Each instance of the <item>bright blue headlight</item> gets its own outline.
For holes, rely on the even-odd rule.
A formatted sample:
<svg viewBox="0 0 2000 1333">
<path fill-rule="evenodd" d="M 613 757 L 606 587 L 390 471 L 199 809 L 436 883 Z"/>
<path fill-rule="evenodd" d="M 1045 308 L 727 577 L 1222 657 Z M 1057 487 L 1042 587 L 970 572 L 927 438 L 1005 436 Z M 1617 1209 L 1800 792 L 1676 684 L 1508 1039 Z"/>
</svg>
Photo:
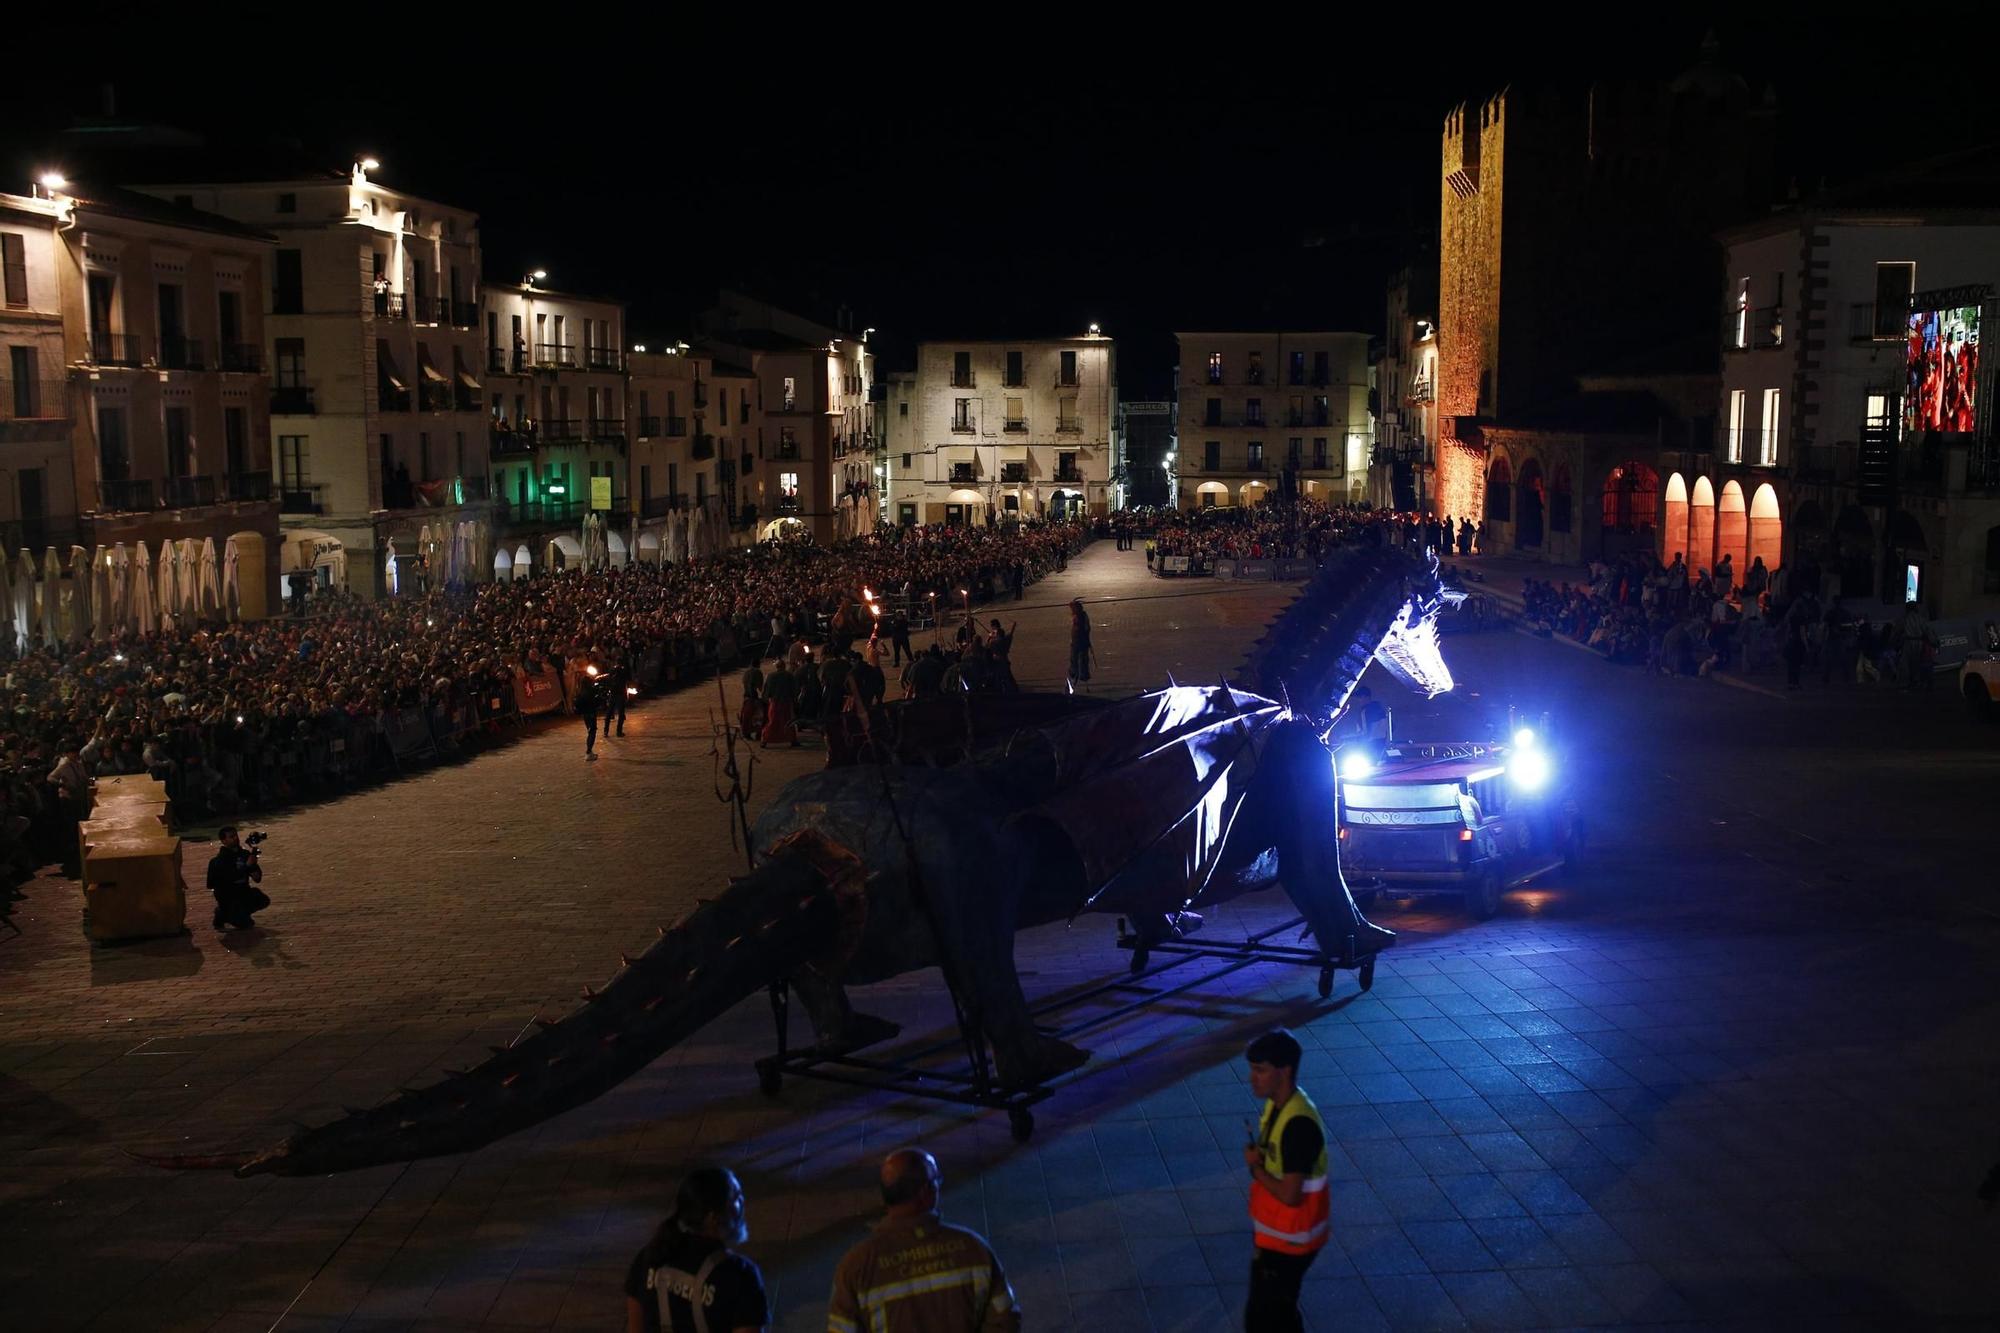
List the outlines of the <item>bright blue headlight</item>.
<svg viewBox="0 0 2000 1333">
<path fill-rule="evenodd" d="M 1516 753 L 1508 765 L 1509 777 L 1515 785 L 1525 791 L 1535 791 L 1545 785 L 1552 774 L 1552 766 L 1545 752 L 1533 749 Z"/>
<path fill-rule="evenodd" d="M 1368 777 L 1374 770 L 1374 763 L 1368 754 L 1359 750 L 1353 750 L 1345 754 L 1340 761 L 1340 772 L 1342 777 L 1351 781 Z"/>
</svg>

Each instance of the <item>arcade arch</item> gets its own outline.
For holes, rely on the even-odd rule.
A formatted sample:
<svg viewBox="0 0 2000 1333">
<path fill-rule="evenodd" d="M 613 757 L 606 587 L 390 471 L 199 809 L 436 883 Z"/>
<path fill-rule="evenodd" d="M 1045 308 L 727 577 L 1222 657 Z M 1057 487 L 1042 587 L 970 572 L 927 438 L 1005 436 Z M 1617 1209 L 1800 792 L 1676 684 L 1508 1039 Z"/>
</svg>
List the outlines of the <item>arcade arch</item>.
<svg viewBox="0 0 2000 1333">
<path fill-rule="evenodd" d="M 1715 560 L 1716 505 L 1713 487 L 1709 477 L 1701 476 L 1695 480 L 1689 502 L 1689 515 L 1687 561 L 1691 574 L 1696 575 L 1709 569 Z"/>
<path fill-rule="evenodd" d="M 1543 544 L 1546 519 L 1546 489 L 1540 463 L 1532 458 L 1524 461 L 1519 472 L 1515 513 L 1514 546 L 1522 548 L 1538 548 Z"/>
<path fill-rule="evenodd" d="M 1686 558 L 1688 554 L 1689 499 L 1685 480 L 1679 472 L 1673 472 L 1668 478 L 1665 491 L 1663 523 L 1659 556 L 1662 563 L 1670 565 L 1677 554 Z"/>
<path fill-rule="evenodd" d="M 1772 484 L 1762 483 L 1754 492 L 1750 500 L 1748 526 L 1748 558 L 1746 571 L 1760 559 L 1768 572 L 1775 573 L 1783 563 L 1782 542 L 1783 525 L 1776 493 Z"/>
</svg>

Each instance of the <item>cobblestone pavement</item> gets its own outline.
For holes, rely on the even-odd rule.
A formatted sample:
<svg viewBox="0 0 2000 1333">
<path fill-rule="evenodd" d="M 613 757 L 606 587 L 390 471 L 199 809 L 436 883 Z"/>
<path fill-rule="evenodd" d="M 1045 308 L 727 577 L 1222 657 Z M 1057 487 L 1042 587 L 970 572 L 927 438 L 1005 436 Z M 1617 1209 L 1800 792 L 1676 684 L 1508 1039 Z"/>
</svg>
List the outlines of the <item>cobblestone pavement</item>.
<svg viewBox="0 0 2000 1333">
<path fill-rule="evenodd" d="M 0 946 L 0 1325 L 28 1328 L 569 1328 L 617 1326 L 622 1272 L 691 1161 L 725 1160 L 745 1175 L 753 1236 L 785 1329 L 820 1329 L 831 1268 L 873 1214 L 872 1161 L 889 1146 L 920 1139 L 945 1162 L 947 1212 L 994 1239 L 1036 1328 L 1217 1330 L 1235 1322 L 1248 1254 L 1237 1143 L 1254 1108 L 1242 1083 L 1241 1042 L 1268 1022 L 1288 1021 L 1306 1043 L 1305 1081 L 1330 1125 L 1335 1235 L 1306 1288 L 1313 1328 L 1986 1323 L 2000 1316 L 1994 1225 L 1971 1194 L 1999 1147 L 1993 879 L 1982 872 L 1994 731 L 1971 732 L 1939 701 L 1817 712 L 1620 670 L 1558 646 L 1503 633 L 1448 641 L 1463 688 L 1431 706 L 1384 689 L 1405 735 L 1462 731 L 1504 703 L 1565 709 L 1592 809 L 1592 857 L 1580 875 L 1518 890 L 1495 921 L 1472 924 L 1447 900 L 1385 904 L 1375 915 L 1401 933 L 1365 996 L 1345 974 L 1324 1003 L 1302 969 L 1248 967 L 1079 1037 L 1098 1057 L 1039 1108 L 1037 1137 L 1017 1147 L 1001 1120 L 812 1083 L 763 1099 L 748 1065 L 771 1040 L 765 1006 L 750 1001 L 601 1100 L 474 1154 L 304 1181 L 154 1170 L 128 1153 L 242 1149 L 467 1062 L 573 998 L 737 865 L 711 785 L 707 692 L 650 702 L 590 766 L 567 724 L 469 762 L 269 822 L 272 907 L 257 934 L 216 938 L 199 910 L 189 939 L 97 950 L 80 939 L 75 887 L 37 881 Z M 1028 686 L 1060 682 L 1070 595 L 1091 601 L 1104 693 L 1226 673 L 1287 590 L 1149 581 L 1140 556 L 1099 545 L 1020 602 L 1017 672 Z M 1121 970 L 1109 921 L 1092 917 L 1023 935 L 1018 956 L 1031 995 L 1061 998 Z M 868 989 L 862 999 L 922 1042 L 944 1034 L 949 1013 L 932 972 Z M 1283 897 L 1264 893 L 1210 915 L 1216 937 L 1284 920 Z M 756 803 L 821 759 L 805 750 L 759 756 Z M 1116 993 L 1073 1004 L 1060 1022 L 1103 1020 Z"/>
</svg>

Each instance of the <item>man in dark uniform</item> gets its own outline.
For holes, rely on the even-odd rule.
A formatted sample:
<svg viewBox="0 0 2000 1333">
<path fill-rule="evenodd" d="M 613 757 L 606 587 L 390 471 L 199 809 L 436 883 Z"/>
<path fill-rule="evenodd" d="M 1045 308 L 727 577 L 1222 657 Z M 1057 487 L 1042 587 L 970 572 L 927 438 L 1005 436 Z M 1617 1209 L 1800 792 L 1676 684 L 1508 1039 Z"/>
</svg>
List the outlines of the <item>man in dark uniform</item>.
<svg viewBox="0 0 2000 1333">
<path fill-rule="evenodd" d="M 217 902 L 212 925 L 219 932 L 226 923 L 238 929 L 251 929 L 254 925 L 253 914 L 270 905 L 269 897 L 253 885 L 253 881 L 261 882 L 262 872 L 257 850 L 242 848 L 236 826 L 224 826 L 219 831 L 221 845 L 207 867 L 206 883 Z"/>
<path fill-rule="evenodd" d="M 627 706 L 630 697 L 627 692 L 629 677 L 623 665 L 615 665 L 602 678 L 604 694 L 603 714 L 603 731 L 607 739 L 611 736 L 613 724 L 615 719 L 617 736 L 623 738 Z"/>
<path fill-rule="evenodd" d="M 763 1333 L 771 1316 L 758 1266 L 729 1248 L 747 1241 L 743 1193 L 735 1175 L 724 1168 L 698 1168 L 685 1178 L 677 1194 L 675 1209 L 633 1261 L 625 1283 L 628 1333 Z"/>
<path fill-rule="evenodd" d="M 594 747 L 597 737 L 602 685 L 594 667 L 589 667 L 580 681 L 575 706 L 576 711 L 585 721 L 587 730 L 586 745 L 586 756 L 589 761 L 595 761 Z"/>
</svg>

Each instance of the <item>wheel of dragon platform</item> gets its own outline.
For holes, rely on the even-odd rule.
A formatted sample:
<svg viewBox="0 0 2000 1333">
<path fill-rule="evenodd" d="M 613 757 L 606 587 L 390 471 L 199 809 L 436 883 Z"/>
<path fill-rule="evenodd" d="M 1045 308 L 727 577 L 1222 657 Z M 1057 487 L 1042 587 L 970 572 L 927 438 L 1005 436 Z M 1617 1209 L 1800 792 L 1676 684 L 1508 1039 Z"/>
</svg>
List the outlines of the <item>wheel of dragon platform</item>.
<svg viewBox="0 0 2000 1333">
<path fill-rule="evenodd" d="M 758 1066 L 758 1078 L 760 1091 L 767 1097 L 776 1098 L 780 1094 L 782 1087 L 782 1075 L 775 1066 L 767 1065 L 760 1062 Z"/>
<path fill-rule="evenodd" d="M 1136 946 L 1131 950 L 1130 975 L 1138 975 L 1145 967 L 1149 958 L 1149 952 L 1142 946 Z"/>
<path fill-rule="evenodd" d="M 1011 1135 L 1016 1143 L 1025 1143 L 1029 1141 L 1034 1131 L 1034 1118 L 1030 1111 L 1020 1108 L 1009 1109 L 1008 1118 Z"/>
<path fill-rule="evenodd" d="M 1317 991 L 1320 998 L 1325 999 L 1329 997 L 1334 984 L 1335 970 L 1332 965 L 1321 966 L 1318 976 Z"/>
<path fill-rule="evenodd" d="M 1375 960 L 1371 957 L 1359 967 L 1357 975 L 1360 990 L 1366 992 L 1372 989 L 1375 971 Z"/>
</svg>

